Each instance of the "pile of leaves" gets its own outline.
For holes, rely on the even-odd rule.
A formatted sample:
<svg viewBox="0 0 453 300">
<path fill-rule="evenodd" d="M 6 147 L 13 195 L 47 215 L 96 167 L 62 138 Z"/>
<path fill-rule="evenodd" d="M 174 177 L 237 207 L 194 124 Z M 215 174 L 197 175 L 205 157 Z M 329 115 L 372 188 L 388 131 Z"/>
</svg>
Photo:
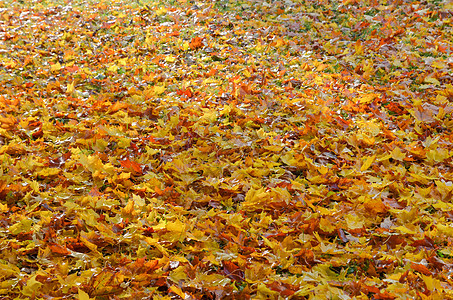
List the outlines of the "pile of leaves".
<svg viewBox="0 0 453 300">
<path fill-rule="evenodd" d="M 70 299 L 178 299 L 350 299 L 453 299 L 453 176 L 452 170 L 453 88 L 453 3 L 445 0 L 403 1 L 314 0 L 248 1 L 62 1 L 0 1 L 0 298 Z"/>
</svg>

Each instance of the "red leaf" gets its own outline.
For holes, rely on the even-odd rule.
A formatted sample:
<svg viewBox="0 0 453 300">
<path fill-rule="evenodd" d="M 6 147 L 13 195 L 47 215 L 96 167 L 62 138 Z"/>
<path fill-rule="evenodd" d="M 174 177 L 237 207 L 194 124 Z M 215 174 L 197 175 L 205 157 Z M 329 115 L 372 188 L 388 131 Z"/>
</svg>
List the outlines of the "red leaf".
<svg viewBox="0 0 453 300">
<path fill-rule="evenodd" d="M 434 241 L 429 237 L 425 236 L 425 238 L 423 239 L 414 241 L 411 245 L 413 247 L 424 247 L 429 249 L 433 249 L 437 246 L 434 245 Z"/>
<path fill-rule="evenodd" d="M 243 281 L 244 279 L 244 274 L 242 270 L 233 262 L 227 261 L 223 261 L 223 271 L 226 276 L 235 281 Z"/>
</svg>

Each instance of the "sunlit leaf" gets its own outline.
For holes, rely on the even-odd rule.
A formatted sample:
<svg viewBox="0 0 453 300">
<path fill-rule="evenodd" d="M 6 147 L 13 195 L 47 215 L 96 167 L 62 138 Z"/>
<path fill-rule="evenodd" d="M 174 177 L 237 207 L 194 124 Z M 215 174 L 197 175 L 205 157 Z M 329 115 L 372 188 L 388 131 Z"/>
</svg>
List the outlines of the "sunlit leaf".
<svg viewBox="0 0 453 300">
<path fill-rule="evenodd" d="M 88 294 L 84 291 L 80 289 L 78 289 L 78 299 L 81 300 L 89 300 L 91 299 Z"/>
<path fill-rule="evenodd" d="M 122 1 L 6 1 L 1 7 L 0 112 L 0 296 L 6 299 L 257 299 L 448 299 L 453 288 L 448 272 L 452 264 L 453 211 L 452 142 L 453 87 L 451 83 L 451 4 L 446 1 L 421 1 L 410 3 L 346 0 L 337 3 L 313 1 Z"/>
<path fill-rule="evenodd" d="M 361 167 L 361 171 L 364 171 L 368 169 L 374 161 L 376 159 L 376 155 L 374 155 L 372 156 L 366 157 Z"/>
<path fill-rule="evenodd" d="M 42 286 L 43 284 L 40 282 L 36 280 L 37 275 L 32 275 L 26 282 L 26 284 L 21 291 L 24 296 L 26 296 L 30 297 L 34 295 L 39 292 L 39 290 Z"/>
</svg>

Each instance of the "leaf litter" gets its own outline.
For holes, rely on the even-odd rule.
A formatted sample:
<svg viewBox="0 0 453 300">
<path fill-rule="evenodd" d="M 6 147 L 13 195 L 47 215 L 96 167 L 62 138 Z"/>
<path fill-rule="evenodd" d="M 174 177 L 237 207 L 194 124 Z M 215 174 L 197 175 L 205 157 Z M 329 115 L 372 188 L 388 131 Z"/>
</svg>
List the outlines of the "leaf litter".
<svg viewBox="0 0 453 300">
<path fill-rule="evenodd" d="M 452 3 L 447 1 L 218 1 L 108 1 L 33 1 L 28 4 L 0 1 L 0 231 L 0 294 L 5 298 L 153 299 L 279 299 L 324 299 L 326 294 L 335 299 L 452 299 L 452 156 L 453 101 L 452 68 Z"/>
</svg>

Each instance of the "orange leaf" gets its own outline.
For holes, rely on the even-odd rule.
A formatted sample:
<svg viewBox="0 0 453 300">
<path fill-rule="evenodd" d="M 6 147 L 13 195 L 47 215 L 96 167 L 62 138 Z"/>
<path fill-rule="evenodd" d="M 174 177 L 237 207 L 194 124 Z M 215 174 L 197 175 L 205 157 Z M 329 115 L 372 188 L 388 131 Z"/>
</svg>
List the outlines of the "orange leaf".
<svg viewBox="0 0 453 300">
<path fill-rule="evenodd" d="M 143 173 L 140 164 L 136 162 L 132 161 L 131 162 L 128 158 L 125 160 L 120 162 L 122 167 L 127 171 L 132 172 L 136 175 L 142 175 Z"/>
<path fill-rule="evenodd" d="M 49 243 L 49 247 L 52 252 L 56 254 L 65 255 L 69 255 L 70 253 L 67 248 L 55 243 Z"/>
<path fill-rule="evenodd" d="M 412 263 L 411 266 L 411 267 L 413 270 L 418 272 L 424 275 L 432 275 L 432 272 L 425 266 L 421 264 Z"/>
<path fill-rule="evenodd" d="M 189 47 L 193 50 L 200 48 L 204 47 L 203 46 L 203 42 L 202 44 L 203 38 L 198 37 L 194 37 L 189 44 Z"/>
<path fill-rule="evenodd" d="M 387 212 L 389 208 L 385 205 L 381 199 L 371 199 L 364 204 L 364 205 L 367 211 L 368 212 L 374 215 L 376 214 L 380 214 L 385 213 Z"/>
<path fill-rule="evenodd" d="M 110 113 L 114 113 L 118 111 L 123 109 L 128 108 L 129 105 L 126 103 L 119 102 L 115 102 L 111 107 L 110 105 L 109 112 Z"/>
</svg>

